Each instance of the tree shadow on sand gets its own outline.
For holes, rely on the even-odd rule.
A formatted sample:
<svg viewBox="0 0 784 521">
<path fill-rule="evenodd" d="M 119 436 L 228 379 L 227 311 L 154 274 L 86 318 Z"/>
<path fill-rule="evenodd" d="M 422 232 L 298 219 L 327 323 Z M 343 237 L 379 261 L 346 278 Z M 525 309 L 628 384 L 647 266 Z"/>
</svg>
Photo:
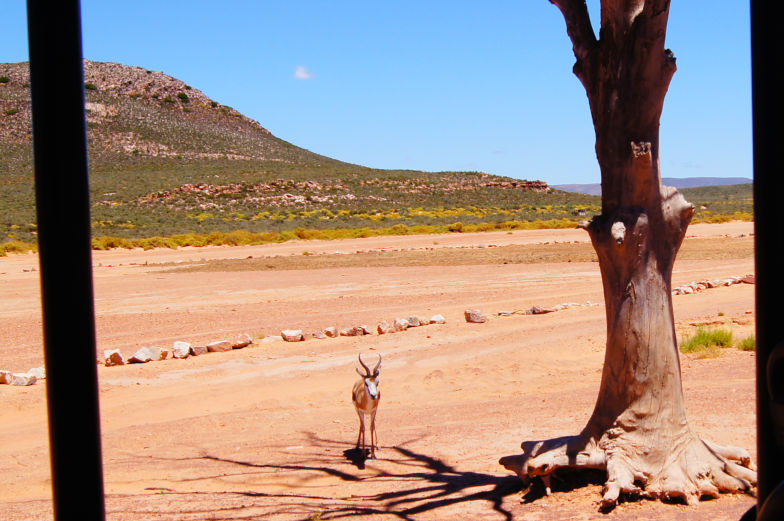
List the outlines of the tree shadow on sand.
<svg viewBox="0 0 784 521">
<path fill-rule="evenodd" d="M 288 519 L 347 519 L 373 515 L 415 521 L 417 514 L 437 511 L 442 508 L 477 502 L 487 503 L 488 510 L 481 517 L 511 520 L 513 516 L 503 505 L 505 498 L 522 490 L 522 481 L 515 475 L 502 476 L 461 470 L 438 459 L 402 446 L 382 447 L 385 457 L 373 461 L 372 469 L 361 472 L 367 464 L 363 452 L 340 442 L 322 439 L 308 432 L 311 450 L 306 460 L 281 463 L 265 463 L 240 460 L 209 454 L 184 459 L 218 464 L 221 472 L 179 481 L 221 480 L 229 476 L 235 481 L 245 475 L 273 474 L 302 485 L 290 484 L 290 492 L 238 491 L 214 493 L 161 491 L 165 497 L 180 496 L 190 515 L 199 511 L 199 494 L 252 498 L 256 503 L 232 507 L 237 500 L 229 500 L 222 508 L 228 516 L 220 519 L 258 519 L 285 513 Z M 333 476 L 346 484 L 337 495 L 328 494 L 320 495 L 312 494 L 307 482 L 315 476 Z M 298 512 L 302 517 L 292 516 Z"/>
</svg>

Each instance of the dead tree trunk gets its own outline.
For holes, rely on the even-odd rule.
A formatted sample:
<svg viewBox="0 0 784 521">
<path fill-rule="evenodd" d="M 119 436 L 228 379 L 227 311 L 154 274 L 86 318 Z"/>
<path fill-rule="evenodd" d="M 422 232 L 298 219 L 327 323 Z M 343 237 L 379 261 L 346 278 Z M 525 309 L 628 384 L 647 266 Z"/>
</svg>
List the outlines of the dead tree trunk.
<svg viewBox="0 0 784 521">
<path fill-rule="evenodd" d="M 526 480 L 539 476 L 549 485 L 549 476 L 560 467 L 598 468 L 608 471 L 602 507 L 615 506 L 621 492 L 656 498 L 680 498 L 692 504 L 704 496 L 716 497 L 722 491 L 749 491 L 757 479 L 747 451 L 731 447 L 722 447 L 701 440 L 690 428 L 684 411 L 680 368 L 672 307 L 671 278 L 673 263 L 695 208 L 674 189 L 661 185 L 659 162 L 659 122 L 666 93 L 676 68 L 674 56 L 664 45 L 670 0 L 602 0 L 600 39 L 594 34 L 584 0 L 550 0 L 562 11 L 577 60 L 573 70 L 586 89 L 596 134 L 596 152 L 602 175 L 602 214 L 585 225 L 598 255 L 606 304 L 607 337 L 605 361 L 597 403 L 588 424 L 579 435 L 523 444 L 524 455 L 505 457 L 500 462 Z"/>
</svg>

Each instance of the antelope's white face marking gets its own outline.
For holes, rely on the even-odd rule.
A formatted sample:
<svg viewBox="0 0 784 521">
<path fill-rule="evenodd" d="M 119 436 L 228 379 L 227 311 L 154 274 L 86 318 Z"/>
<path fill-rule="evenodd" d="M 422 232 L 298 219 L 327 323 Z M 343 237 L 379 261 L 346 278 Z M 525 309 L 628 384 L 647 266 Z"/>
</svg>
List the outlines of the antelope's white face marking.
<svg viewBox="0 0 784 521">
<path fill-rule="evenodd" d="M 378 377 L 365 377 L 364 380 L 366 389 L 368 394 L 372 399 L 376 399 L 378 396 L 378 389 L 379 381 Z"/>
</svg>

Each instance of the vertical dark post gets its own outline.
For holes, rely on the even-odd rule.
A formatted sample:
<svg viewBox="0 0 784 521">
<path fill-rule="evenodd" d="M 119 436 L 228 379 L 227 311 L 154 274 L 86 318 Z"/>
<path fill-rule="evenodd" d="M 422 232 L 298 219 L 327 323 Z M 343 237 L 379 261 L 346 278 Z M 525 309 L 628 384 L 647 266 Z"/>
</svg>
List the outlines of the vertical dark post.
<svg viewBox="0 0 784 521">
<path fill-rule="evenodd" d="M 103 520 L 105 516 L 99 416 L 90 236 L 90 223 L 80 10 L 79 0 L 28 0 L 28 19 L 35 175 L 38 224 L 51 461 L 55 520 Z"/>
<path fill-rule="evenodd" d="M 775 490 L 784 479 L 784 330 L 781 326 L 782 311 L 781 296 L 784 292 L 784 211 L 780 200 L 784 194 L 781 167 L 783 163 L 781 156 L 783 139 L 781 126 L 784 119 L 784 100 L 777 77 L 782 67 L 784 41 L 781 36 L 781 23 L 784 18 L 784 6 L 779 2 L 751 0 L 752 55 L 752 86 L 754 154 L 754 196 L 755 218 L 756 278 L 757 405 L 759 480 L 758 509 L 759 519 L 780 519 L 782 502 L 781 489 Z"/>
</svg>

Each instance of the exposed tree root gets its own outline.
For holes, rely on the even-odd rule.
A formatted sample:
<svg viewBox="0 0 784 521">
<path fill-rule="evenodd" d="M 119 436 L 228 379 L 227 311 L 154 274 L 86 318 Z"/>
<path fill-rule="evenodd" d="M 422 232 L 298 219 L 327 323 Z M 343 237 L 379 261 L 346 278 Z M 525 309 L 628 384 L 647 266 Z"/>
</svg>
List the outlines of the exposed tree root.
<svg viewBox="0 0 784 521">
<path fill-rule="evenodd" d="M 716 498 L 721 493 L 753 493 L 757 478 L 749 453 L 742 448 L 721 446 L 710 442 L 704 442 L 689 431 L 673 443 L 667 442 L 664 450 L 640 442 L 642 437 L 636 437 L 627 432 L 614 432 L 611 428 L 598 439 L 584 435 L 556 438 L 543 441 L 527 441 L 522 443 L 523 454 L 501 458 L 499 463 L 520 476 L 526 484 L 535 478 L 542 478 L 546 493 L 550 495 L 550 478 L 558 469 L 599 469 L 608 472 L 600 506 L 602 510 L 613 509 L 623 494 L 644 498 L 665 500 L 680 500 L 692 505 L 703 498 Z"/>
</svg>

